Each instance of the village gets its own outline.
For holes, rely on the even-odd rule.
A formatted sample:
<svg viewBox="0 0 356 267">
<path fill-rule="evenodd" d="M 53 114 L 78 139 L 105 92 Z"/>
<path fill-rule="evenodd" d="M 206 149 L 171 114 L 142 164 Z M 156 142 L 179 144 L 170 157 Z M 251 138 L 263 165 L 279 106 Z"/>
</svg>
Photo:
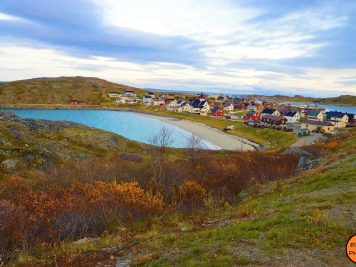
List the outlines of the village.
<svg viewBox="0 0 356 267">
<path fill-rule="evenodd" d="M 271 128 L 277 130 L 292 132 L 301 137 L 308 136 L 312 133 L 331 134 L 337 129 L 348 127 L 352 127 L 356 125 L 356 114 L 344 113 L 336 111 L 326 111 L 315 102 L 309 104 L 301 103 L 278 103 L 266 100 L 266 97 L 243 97 L 231 96 L 220 94 L 189 94 L 185 95 L 181 94 L 154 92 L 149 91 L 144 94 L 138 93 L 132 90 L 126 90 L 123 92 L 111 92 L 107 94 L 115 105 L 142 105 L 156 108 L 158 110 L 180 113 L 194 114 L 200 116 L 208 116 L 212 118 L 223 118 L 227 120 L 239 121 L 251 127 L 262 128 Z M 72 100 L 68 103 L 72 105 L 83 105 L 84 103 L 78 100 Z"/>
</svg>

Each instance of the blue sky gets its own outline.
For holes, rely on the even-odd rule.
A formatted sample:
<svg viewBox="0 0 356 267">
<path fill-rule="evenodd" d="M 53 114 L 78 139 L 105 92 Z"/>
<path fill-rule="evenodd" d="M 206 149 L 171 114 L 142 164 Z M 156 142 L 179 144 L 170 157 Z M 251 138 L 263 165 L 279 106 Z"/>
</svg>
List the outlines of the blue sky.
<svg viewBox="0 0 356 267">
<path fill-rule="evenodd" d="M 284 94 L 288 95 L 299 94 L 315 96 L 331 96 L 343 94 L 356 94 L 356 1 L 320 0 L 185 0 L 175 1 L 153 0 L 149 1 L 139 0 L 1 0 L 0 5 L 0 80 L 5 81 L 37 77 L 76 76 L 93 76 L 140 87 L 161 88 L 180 90 L 215 91 L 245 93 Z"/>
</svg>

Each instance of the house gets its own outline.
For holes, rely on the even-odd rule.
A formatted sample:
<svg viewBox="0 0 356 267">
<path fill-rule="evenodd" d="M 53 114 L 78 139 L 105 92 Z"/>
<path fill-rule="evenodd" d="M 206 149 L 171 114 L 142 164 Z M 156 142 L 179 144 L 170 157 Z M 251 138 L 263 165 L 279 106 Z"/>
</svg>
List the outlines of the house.
<svg viewBox="0 0 356 267">
<path fill-rule="evenodd" d="M 153 99 L 155 97 L 154 93 L 149 91 L 149 93 L 148 91 L 146 95 L 151 96 Z"/>
<path fill-rule="evenodd" d="M 168 102 L 167 100 L 166 104 L 167 102 L 167 110 L 173 111 L 174 110 L 178 107 L 177 102 L 177 100 L 173 99 L 175 100 L 172 100 Z"/>
<path fill-rule="evenodd" d="M 137 96 L 136 95 L 136 93 L 132 90 L 125 90 L 125 95 L 133 97 Z"/>
<path fill-rule="evenodd" d="M 298 112 L 291 111 L 284 113 L 283 117 L 287 120 L 287 124 L 288 122 L 290 123 L 294 123 L 299 122 L 301 117 L 300 118 L 300 113 Z"/>
<path fill-rule="evenodd" d="M 166 96 L 166 99 L 169 100 L 174 100 L 175 98 L 174 94 L 170 94 L 172 93 L 168 94 L 168 96 Z"/>
<path fill-rule="evenodd" d="M 245 121 L 260 121 L 260 112 L 256 111 L 249 111 L 249 113 L 248 111 L 244 117 L 243 117 Z"/>
<path fill-rule="evenodd" d="M 190 102 L 183 102 L 181 105 L 183 111 L 189 112 L 191 108 L 191 107 L 189 103 Z"/>
<path fill-rule="evenodd" d="M 246 110 L 251 111 L 257 111 L 257 107 L 254 105 L 248 105 L 246 109 Z"/>
<path fill-rule="evenodd" d="M 232 102 L 225 102 L 222 104 L 225 111 L 232 111 L 234 110 L 234 106 Z"/>
<path fill-rule="evenodd" d="M 345 113 L 340 112 L 336 111 L 328 111 L 330 112 L 326 112 L 327 121 L 329 122 L 337 128 L 341 128 L 346 127 L 349 121 L 349 116 Z"/>
<path fill-rule="evenodd" d="M 334 125 L 328 122 L 312 120 L 308 120 L 308 121 L 301 124 L 301 129 L 308 129 L 309 131 L 316 132 L 324 132 L 329 133 L 333 131 L 334 131 Z"/>
<path fill-rule="evenodd" d="M 204 113 L 208 113 L 210 110 L 210 106 L 207 101 L 208 100 L 202 99 L 195 99 L 197 100 L 193 100 L 189 103 L 191 107 L 190 108 L 189 112 L 192 113 L 199 114 Z"/>
<path fill-rule="evenodd" d="M 145 105 L 151 105 L 153 104 L 153 100 L 152 96 L 148 95 L 146 95 L 143 97 L 142 104 Z"/>
<path fill-rule="evenodd" d="M 212 116 L 221 117 L 225 116 L 224 115 L 225 109 L 220 106 L 214 106 L 212 109 Z"/>
<path fill-rule="evenodd" d="M 159 98 L 154 98 L 152 104 L 152 105 L 157 106 L 159 106 L 165 103 L 163 99 Z"/>
<path fill-rule="evenodd" d="M 236 102 L 234 108 L 238 110 L 246 110 L 247 106 L 248 105 L 243 102 L 238 102 L 237 104 Z"/>
<path fill-rule="evenodd" d="M 279 125 L 284 124 L 286 123 L 286 119 L 282 116 L 273 115 L 267 114 L 263 115 L 261 115 L 261 121 L 272 125 Z"/>
<path fill-rule="evenodd" d="M 307 112 L 306 115 L 308 119 L 308 120 L 313 121 L 322 121 L 324 120 L 323 113 L 319 110 L 311 110 Z"/>
<path fill-rule="evenodd" d="M 261 116 L 268 115 L 276 116 L 277 117 L 281 116 L 281 114 L 278 110 L 271 108 L 264 108 L 262 112 L 261 111 Z"/>
<path fill-rule="evenodd" d="M 138 103 L 136 98 L 131 98 L 127 100 L 127 104 L 137 104 Z"/>
<path fill-rule="evenodd" d="M 347 113 L 349 125 L 354 126 L 356 125 L 356 115 L 354 114 Z"/>
<path fill-rule="evenodd" d="M 118 92 L 111 92 L 107 95 L 112 98 L 116 98 L 120 96 L 120 93 Z"/>
</svg>

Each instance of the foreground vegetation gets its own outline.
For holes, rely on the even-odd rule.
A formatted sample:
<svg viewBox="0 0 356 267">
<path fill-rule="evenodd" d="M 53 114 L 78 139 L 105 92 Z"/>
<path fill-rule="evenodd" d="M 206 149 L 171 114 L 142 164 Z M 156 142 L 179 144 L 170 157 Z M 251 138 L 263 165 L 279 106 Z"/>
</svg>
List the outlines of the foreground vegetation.
<svg viewBox="0 0 356 267">
<path fill-rule="evenodd" d="M 355 132 L 347 132 L 339 139 L 304 147 L 302 151 L 252 152 L 245 153 L 202 151 L 193 146 L 185 150 L 174 150 L 164 147 L 137 147 L 130 152 L 118 152 L 100 156 L 92 155 L 92 159 L 63 161 L 49 169 L 40 171 L 21 172 L 6 176 L 0 184 L 0 245 L 3 260 L 9 265 L 26 266 L 95 266 L 102 264 L 130 263 L 134 265 L 166 266 L 177 265 L 223 266 L 240 265 L 299 265 L 302 261 L 314 266 L 325 264 L 342 266 L 348 263 L 343 253 L 344 244 L 356 225 L 352 212 L 355 208 Z M 303 174 L 297 169 L 300 153 L 311 156 L 311 161 L 321 164 L 315 169 Z"/>
</svg>

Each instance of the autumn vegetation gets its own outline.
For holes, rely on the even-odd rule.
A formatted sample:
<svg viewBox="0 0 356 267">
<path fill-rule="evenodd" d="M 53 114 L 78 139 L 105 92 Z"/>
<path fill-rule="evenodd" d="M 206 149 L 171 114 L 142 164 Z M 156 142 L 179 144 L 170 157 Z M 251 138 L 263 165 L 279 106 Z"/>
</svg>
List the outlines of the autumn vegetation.
<svg viewBox="0 0 356 267">
<path fill-rule="evenodd" d="M 10 253 L 16 249 L 27 249 L 43 243 L 50 245 L 66 240 L 74 240 L 88 236 L 96 236 L 106 233 L 114 232 L 120 226 L 175 212 L 190 213 L 203 212 L 225 204 L 234 205 L 238 204 L 238 195 L 241 191 L 254 185 L 291 177 L 298 173 L 299 155 L 277 152 L 216 152 L 199 149 L 199 140 L 194 140 L 186 150 L 174 153 L 168 147 L 170 140 L 168 135 L 163 139 L 154 139 L 157 145 L 140 154 L 124 152 L 115 154 L 105 158 L 95 158 L 79 162 L 68 162 L 45 171 L 24 173 L 5 178 L 0 184 L 0 245 L 2 253 Z M 333 140 L 305 148 L 312 154 L 319 156 L 338 147 L 338 142 Z"/>
</svg>

